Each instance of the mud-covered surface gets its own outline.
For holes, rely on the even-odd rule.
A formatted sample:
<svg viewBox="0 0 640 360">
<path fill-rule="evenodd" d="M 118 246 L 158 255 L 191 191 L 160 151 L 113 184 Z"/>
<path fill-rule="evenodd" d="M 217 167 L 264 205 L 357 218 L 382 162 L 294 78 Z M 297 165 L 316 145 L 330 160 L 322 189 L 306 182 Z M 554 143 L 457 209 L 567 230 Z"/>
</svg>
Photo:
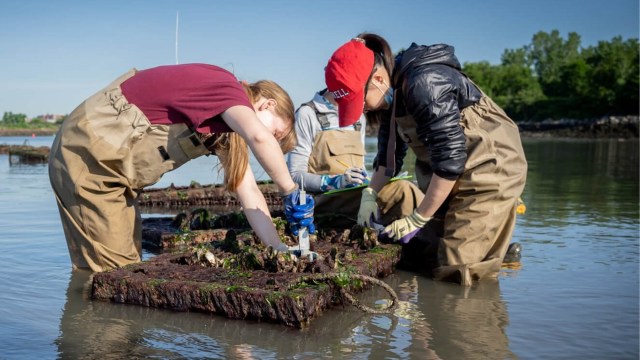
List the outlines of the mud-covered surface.
<svg viewBox="0 0 640 360">
<path fill-rule="evenodd" d="M 138 197 L 138 204 L 143 207 L 162 208 L 177 208 L 210 207 L 223 208 L 228 206 L 228 211 L 236 211 L 240 205 L 238 198 L 234 193 L 227 191 L 223 185 L 201 185 L 196 182 L 194 182 L 188 186 L 176 186 L 172 185 L 165 188 L 151 188 L 143 190 Z M 258 186 L 264 196 L 267 203 L 270 207 L 277 207 L 282 205 L 282 200 L 276 185 L 269 181 L 259 181 Z"/>
<path fill-rule="evenodd" d="M 188 214 L 183 213 L 173 218 L 160 218 L 162 226 L 154 226 L 157 232 L 167 234 L 179 230 L 184 240 L 171 245 L 172 251 L 156 256 L 145 262 L 106 272 L 94 274 L 92 296 L 96 299 L 183 311 L 201 311 L 233 318 L 275 322 L 299 328 L 306 326 L 325 309 L 345 302 L 341 290 L 347 289 L 350 293 L 363 291 L 368 285 L 355 277 L 361 275 L 379 278 L 391 275 L 400 259 L 401 249 L 398 245 L 380 243 L 374 230 L 355 225 L 351 228 L 339 228 L 323 227 L 310 237 L 311 250 L 319 255 L 313 262 L 307 257 L 300 257 L 264 246 L 250 229 L 242 213 L 234 213 L 212 216 L 204 209 Z M 281 240 L 291 246 L 297 245 L 295 239 L 290 236 L 285 222 L 275 216 L 274 220 Z M 152 228 L 147 218 L 146 231 Z"/>
</svg>

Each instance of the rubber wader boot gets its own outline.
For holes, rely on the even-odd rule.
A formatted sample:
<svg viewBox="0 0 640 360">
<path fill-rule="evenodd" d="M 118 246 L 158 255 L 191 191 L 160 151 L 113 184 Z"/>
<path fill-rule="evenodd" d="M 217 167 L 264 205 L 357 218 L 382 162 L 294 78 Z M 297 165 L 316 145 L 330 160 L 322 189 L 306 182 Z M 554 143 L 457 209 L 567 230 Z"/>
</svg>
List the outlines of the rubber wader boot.
<svg viewBox="0 0 640 360">
<path fill-rule="evenodd" d="M 521 260 L 521 256 L 522 248 L 521 244 L 517 242 L 512 242 L 508 247 L 508 249 L 503 260 L 503 263 L 511 263 L 518 262 Z"/>
</svg>

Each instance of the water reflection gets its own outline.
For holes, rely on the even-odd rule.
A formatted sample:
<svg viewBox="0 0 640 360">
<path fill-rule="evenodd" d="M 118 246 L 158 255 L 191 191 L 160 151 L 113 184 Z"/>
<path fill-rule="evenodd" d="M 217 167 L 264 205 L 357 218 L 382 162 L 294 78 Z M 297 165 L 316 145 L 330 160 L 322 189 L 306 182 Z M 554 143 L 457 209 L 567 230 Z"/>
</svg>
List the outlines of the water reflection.
<svg viewBox="0 0 640 360">
<path fill-rule="evenodd" d="M 89 300 L 85 287 L 90 275 L 71 271 L 66 245 L 44 166 L 9 166 L 7 155 L 0 155 L 0 231 L 0 259 L 5 266 L 0 271 L 0 289 L 4 289 L 0 322 L 0 357 L 11 359 L 46 358 L 158 358 L 169 359 L 200 358 L 344 358 L 353 359 L 378 358 L 465 359 L 544 358 L 637 359 L 639 350 L 638 264 L 640 258 L 638 188 L 638 141 L 570 141 L 556 140 L 524 140 L 530 167 L 529 179 L 524 195 L 528 213 L 520 217 L 513 237 L 524 245 L 521 270 L 502 270 L 499 283 L 483 282 L 469 288 L 435 282 L 411 272 L 399 271 L 385 279 L 401 296 L 401 308 L 393 315 L 368 315 L 348 305 L 324 311 L 306 330 L 289 329 L 281 325 L 229 319 L 202 313 L 188 313 Z M 165 184 L 187 185 L 194 179 L 203 184 L 212 183 L 210 159 L 202 158 L 202 162 L 193 161 L 193 168 L 178 169 Z M 388 295 L 375 289 L 361 296 L 368 303 L 380 302 Z M 412 171 L 410 158 L 403 169 Z"/>
<path fill-rule="evenodd" d="M 248 354 L 249 349 L 233 342 L 243 338 L 237 335 L 237 330 L 247 324 L 240 321 L 224 321 L 204 314 L 175 312 L 159 309 L 90 300 L 91 274 L 85 271 L 75 270 L 71 275 L 67 292 L 67 299 L 60 322 L 60 336 L 55 340 L 60 358 L 83 359 L 111 358 L 116 359 L 139 358 L 236 358 L 235 352 Z M 232 343 L 227 343 L 227 339 L 232 339 Z"/>
<path fill-rule="evenodd" d="M 639 153 L 638 141 L 579 141 L 575 140 L 557 141 L 528 141 L 526 148 L 527 156 L 530 160 L 527 186 L 523 195 L 526 202 L 534 203 L 535 207 L 531 213 L 537 217 L 544 216 L 550 220 L 561 221 L 579 214 L 586 214 L 593 217 L 590 221 L 609 221 L 609 217 L 630 216 L 636 223 L 638 211 L 637 203 L 628 199 L 638 199 Z"/>
<path fill-rule="evenodd" d="M 286 357 L 317 358 L 409 358 L 416 354 L 425 359 L 460 358 L 483 358 L 502 359 L 515 357 L 508 347 L 505 328 L 508 323 L 506 307 L 501 298 L 498 282 L 489 281 L 467 288 L 448 283 L 434 282 L 407 272 L 401 271 L 387 279 L 400 298 L 400 306 L 393 315 L 369 315 L 349 306 L 328 309 L 306 329 L 299 330 L 273 324 L 232 320 L 209 314 L 175 312 L 167 310 L 89 300 L 91 273 L 77 269 L 71 273 L 67 294 L 67 299 L 60 321 L 60 333 L 55 341 L 59 357 L 72 359 L 85 358 L 227 358 L 260 359 Z M 374 303 L 385 297 L 385 292 L 373 289 L 360 295 L 361 301 Z"/>
<path fill-rule="evenodd" d="M 435 282 L 420 276 L 402 272 L 405 276 L 393 276 L 398 282 L 394 287 L 409 306 L 403 306 L 397 315 L 406 327 L 410 340 L 405 339 L 407 347 L 403 350 L 408 354 L 428 354 L 430 358 L 465 359 L 481 358 L 486 359 L 502 359 L 515 358 L 515 354 L 510 350 L 506 330 L 509 320 L 506 306 L 502 299 L 498 281 L 487 280 L 470 287 L 463 287 L 449 283 Z"/>
</svg>

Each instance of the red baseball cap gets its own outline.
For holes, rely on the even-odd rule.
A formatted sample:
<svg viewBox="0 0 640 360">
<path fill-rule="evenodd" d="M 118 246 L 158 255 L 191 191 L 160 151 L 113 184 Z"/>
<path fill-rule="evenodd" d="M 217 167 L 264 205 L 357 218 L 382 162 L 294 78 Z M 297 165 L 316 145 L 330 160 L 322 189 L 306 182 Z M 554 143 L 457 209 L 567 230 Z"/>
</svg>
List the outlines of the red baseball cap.
<svg viewBox="0 0 640 360">
<path fill-rule="evenodd" d="M 360 119 L 364 109 L 364 100 L 365 86 L 373 69 L 374 63 L 374 53 L 366 47 L 362 40 L 358 39 L 352 39 L 334 52 L 325 68 L 325 81 L 328 89 L 333 95 L 338 105 L 339 123 L 341 127 L 351 125 Z"/>
</svg>

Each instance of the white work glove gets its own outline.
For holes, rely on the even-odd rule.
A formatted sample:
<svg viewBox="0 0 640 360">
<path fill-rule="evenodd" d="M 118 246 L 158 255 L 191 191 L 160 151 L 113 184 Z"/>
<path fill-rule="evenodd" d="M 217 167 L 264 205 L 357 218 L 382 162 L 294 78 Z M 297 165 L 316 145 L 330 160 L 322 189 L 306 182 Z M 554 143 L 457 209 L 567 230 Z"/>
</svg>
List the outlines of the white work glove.
<svg viewBox="0 0 640 360">
<path fill-rule="evenodd" d="M 371 188 L 367 187 L 362 191 L 361 200 L 357 221 L 360 226 L 372 227 L 372 222 L 377 220 L 379 216 L 379 210 L 377 202 L 377 192 Z"/>
<path fill-rule="evenodd" d="M 414 209 L 414 212 L 410 215 L 393 222 L 382 231 L 381 236 L 386 237 L 394 241 L 397 241 L 403 244 L 407 243 L 417 234 L 419 230 L 423 228 L 432 217 L 424 218 Z"/>
</svg>

